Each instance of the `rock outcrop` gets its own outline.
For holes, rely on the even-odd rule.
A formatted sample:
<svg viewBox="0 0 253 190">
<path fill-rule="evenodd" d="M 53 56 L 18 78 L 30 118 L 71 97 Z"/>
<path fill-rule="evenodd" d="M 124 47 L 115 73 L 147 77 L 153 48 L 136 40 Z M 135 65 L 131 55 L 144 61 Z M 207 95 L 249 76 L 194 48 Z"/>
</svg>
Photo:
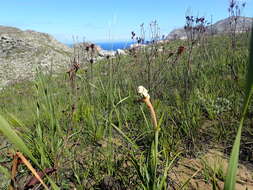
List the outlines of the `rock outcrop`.
<svg viewBox="0 0 253 190">
<path fill-rule="evenodd" d="M 56 40 L 51 36 L 47 34 L 33 31 L 29 30 L 23 31 L 19 29 L 11 27 L 0 26 L 0 88 L 14 82 L 32 78 L 36 75 L 36 68 L 39 67 L 44 71 L 60 71 L 64 69 L 68 66 L 73 50 L 65 45 L 61 43 Z"/>
<path fill-rule="evenodd" d="M 0 26 L 0 91 L 5 86 L 12 83 L 19 82 L 23 80 L 32 79 L 36 74 L 36 68 L 40 68 L 44 72 L 59 72 L 66 71 L 75 57 L 81 65 L 83 65 L 91 61 L 95 61 L 110 57 L 115 57 L 118 52 L 118 55 L 123 55 L 127 54 L 123 50 L 111 51 L 104 50 L 99 46 L 90 42 L 78 43 L 70 47 L 67 46 L 59 42 L 48 34 L 29 30 L 23 31 L 17 28 L 12 27 Z"/>
</svg>

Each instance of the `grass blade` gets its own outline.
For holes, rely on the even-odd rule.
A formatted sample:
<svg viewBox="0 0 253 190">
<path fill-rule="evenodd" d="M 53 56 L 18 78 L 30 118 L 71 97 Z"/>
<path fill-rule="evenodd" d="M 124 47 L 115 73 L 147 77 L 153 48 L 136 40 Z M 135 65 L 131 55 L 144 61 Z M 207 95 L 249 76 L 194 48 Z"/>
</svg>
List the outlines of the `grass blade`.
<svg viewBox="0 0 253 190">
<path fill-rule="evenodd" d="M 8 122 L 0 115 L 0 130 L 3 134 L 18 150 L 26 155 L 30 159 L 40 168 L 41 168 L 38 162 L 32 154 L 32 153 L 21 138 L 18 136 L 14 129 L 12 129 Z M 59 189 L 55 183 L 48 177 L 49 180 L 54 190 L 58 190 Z"/>
<path fill-rule="evenodd" d="M 247 71 L 246 80 L 245 92 L 245 96 L 242 114 L 239 128 L 236 137 L 232 150 L 232 152 L 230 158 L 227 174 L 224 187 L 224 190 L 234 190 L 235 188 L 236 178 L 236 174 L 238 165 L 239 155 L 240 144 L 242 127 L 243 127 L 243 124 L 247 110 L 251 96 L 252 96 L 253 78 L 253 40 L 252 36 L 253 32 L 253 27 L 252 30 L 251 34 L 250 53 L 250 58 Z"/>
<path fill-rule="evenodd" d="M 179 154 L 178 152 L 170 162 L 169 164 L 167 159 L 166 164 L 166 166 L 164 170 L 163 175 L 160 182 L 159 189 L 162 189 L 165 184 L 166 184 L 166 180 L 168 175 L 168 172 L 174 162 L 179 156 L 181 153 L 180 151 Z"/>
<path fill-rule="evenodd" d="M 224 190 L 233 190 L 235 189 L 236 175 L 238 165 L 239 153 L 240 146 L 241 132 L 243 123 L 241 120 L 241 123 L 237 133 L 235 141 L 233 146 L 232 151 L 230 158 L 229 164 L 226 177 L 224 188 Z"/>
<path fill-rule="evenodd" d="M 33 162 L 39 166 L 38 162 L 32 154 L 32 153 L 21 138 L 18 136 L 14 129 L 12 129 L 8 122 L 0 115 L 0 131 L 2 131 L 3 135 L 21 152 L 22 152 L 30 158 Z"/>
<path fill-rule="evenodd" d="M 121 135 L 122 135 L 122 137 L 126 139 L 133 147 L 133 148 L 138 149 L 138 146 L 128 137 L 127 136 L 124 132 L 115 125 L 112 123 L 111 122 L 112 127 Z"/>
</svg>

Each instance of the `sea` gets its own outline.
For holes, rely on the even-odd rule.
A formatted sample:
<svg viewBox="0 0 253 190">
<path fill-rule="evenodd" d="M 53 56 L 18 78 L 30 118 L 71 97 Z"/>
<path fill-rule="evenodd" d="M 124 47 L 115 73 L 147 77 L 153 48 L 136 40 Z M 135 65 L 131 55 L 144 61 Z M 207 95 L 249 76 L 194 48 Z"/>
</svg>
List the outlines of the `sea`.
<svg viewBox="0 0 253 190">
<path fill-rule="evenodd" d="M 106 50 L 113 50 L 122 49 L 126 49 L 130 47 L 134 42 L 101 42 L 99 43 L 94 43 L 98 45 L 103 49 Z"/>
<path fill-rule="evenodd" d="M 135 42 L 131 42 L 127 41 L 129 42 L 95 42 L 95 44 L 99 46 L 104 50 L 112 51 L 116 51 L 118 49 L 126 49 L 130 47 L 132 43 L 133 45 L 134 43 Z M 66 44 L 67 46 L 72 47 L 73 47 L 73 44 Z"/>
</svg>

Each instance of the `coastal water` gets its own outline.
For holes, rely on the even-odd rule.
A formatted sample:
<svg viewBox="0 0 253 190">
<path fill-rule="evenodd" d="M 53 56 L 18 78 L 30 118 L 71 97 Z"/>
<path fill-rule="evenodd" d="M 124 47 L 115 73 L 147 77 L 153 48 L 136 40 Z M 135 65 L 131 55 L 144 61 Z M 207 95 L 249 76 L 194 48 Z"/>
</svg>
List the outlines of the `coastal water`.
<svg viewBox="0 0 253 190">
<path fill-rule="evenodd" d="M 99 45 L 102 49 L 107 50 L 113 50 L 122 49 L 126 49 L 130 47 L 133 42 L 102 42 L 98 43 L 95 44 Z"/>
<path fill-rule="evenodd" d="M 98 43 L 94 43 L 102 48 L 102 49 L 107 50 L 113 50 L 122 49 L 126 49 L 130 47 L 134 42 L 96 42 Z M 73 44 L 66 44 L 67 46 L 72 47 L 73 47 Z"/>
</svg>

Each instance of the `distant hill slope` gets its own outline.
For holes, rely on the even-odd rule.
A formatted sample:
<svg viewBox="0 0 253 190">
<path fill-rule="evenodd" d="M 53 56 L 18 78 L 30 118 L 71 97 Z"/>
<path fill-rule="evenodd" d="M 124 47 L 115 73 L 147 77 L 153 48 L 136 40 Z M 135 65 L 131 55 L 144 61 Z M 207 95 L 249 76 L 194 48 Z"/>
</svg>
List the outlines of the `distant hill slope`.
<svg viewBox="0 0 253 190">
<path fill-rule="evenodd" d="M 25 31 L 12 27 L 0 26 L 0 88 L 12 82 L 19 81 L 23 79 L 31 78 L 35 75 L 36 67 L 39 66 L 45 71 L 48 70 L 58 71 L 66 68 L 69 63 L 70 57 L 72 53 L 72 49 L 54 39 L 53 37 L 47 34 L 33 31 L 29 30 Z"/>
<path fill-rule="evenodd" d="M 212 33 L 215 34 L 219 34 L 226 33 L 229 31 L 230 23 L 230 18 L 226 18 L 215 23 L 211 26 L 208 27 L 207 31 L 210 35 Z M 252 27 L 253 18 L 247 17 L 238 17 L 238 23 L 236 32 L 241 32 Z M 186 33 L 184 29 L 184 27 L 176 29 L 175 29 L 170 32 L 166 38 L 167 39 L 169 40 L 174 39 L 186 39 Z"/>
</svg>

